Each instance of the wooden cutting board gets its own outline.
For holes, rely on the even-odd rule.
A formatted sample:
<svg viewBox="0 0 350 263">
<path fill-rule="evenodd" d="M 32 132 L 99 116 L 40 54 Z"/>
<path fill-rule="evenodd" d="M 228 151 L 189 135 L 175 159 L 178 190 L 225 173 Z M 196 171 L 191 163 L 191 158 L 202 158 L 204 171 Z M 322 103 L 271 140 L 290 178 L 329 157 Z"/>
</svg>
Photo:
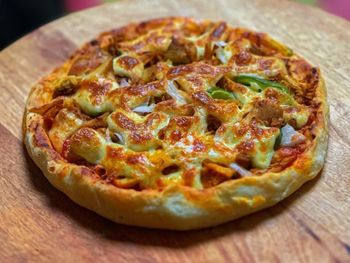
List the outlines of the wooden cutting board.
<svg viewBox="0 0 350 263">
<path fill-rule="evenodd" d="M 0 262 L 201 262 L 350 262 L 350 62 L 350 23 L 319 10 L 285 1 L 245 0 L 221 0 L 199 1 L 177 0 L 170 1 L 152 0 L 147 1 L 123 0 L 115 4 L 103 6 L 67 16 L 42 27 L 21 39 L 0 53 L 0 238 Z M 223 225 L 209 229 L 184 232 L 153 230 L 115 224 L 73 203 L 63 194 L 51 186 L 25 152 L 21 139 L 21 122 L 25 100 L 31 86 L 61 63 L 78 47 L 102 31 L 121 26 L 129 22 L 171 15 L 182 15 L 200 18 L 223 19 L 235 26 L 239 25 L 265 32 L 286 43 L 296 51 L 322 69 L 328 89 L 331 117 L 329 149 L 326 165 L 319 177 L 303 186 L 300 190 L 284 201 L 271 208 Z"/>
</svg>

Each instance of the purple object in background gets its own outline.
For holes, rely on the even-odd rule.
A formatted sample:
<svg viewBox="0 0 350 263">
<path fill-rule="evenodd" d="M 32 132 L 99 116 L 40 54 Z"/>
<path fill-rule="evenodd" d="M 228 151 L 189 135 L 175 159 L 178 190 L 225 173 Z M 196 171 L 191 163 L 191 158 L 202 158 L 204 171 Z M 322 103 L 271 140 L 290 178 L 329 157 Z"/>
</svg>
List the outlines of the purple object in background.
<svg viewBox="0 0 350 263">
<path fill-rule="evenodd" d="M 349 20 L 350 20 L 350 0 L 319 0 L 319 3 L 320 7 L 328 11 L 329 12 L 339 16 L 341 16 Z"/>
<path fill-rule="evenodd" d="M 339 16 L 341 16 L 349 20 L 350 20 L 350 0 L 316 0 L 316 5 L 318 5 L 329 12 Z M 65 6 L 67 11 L 72 12 L 81 10 L 101 4 L 105 1 L 101 0 L 64 0 Z M 305 1 L 300 1 L 303 2 Z"/>
<path fill-rule="evenodd" d="M 99 5 L 103 3 L 103 1 L 101 0 L 64 0 L 65 6 L 67 10 L 67 11 L 72 12 L 82 10 L 91 7 Z"/>
</svg>

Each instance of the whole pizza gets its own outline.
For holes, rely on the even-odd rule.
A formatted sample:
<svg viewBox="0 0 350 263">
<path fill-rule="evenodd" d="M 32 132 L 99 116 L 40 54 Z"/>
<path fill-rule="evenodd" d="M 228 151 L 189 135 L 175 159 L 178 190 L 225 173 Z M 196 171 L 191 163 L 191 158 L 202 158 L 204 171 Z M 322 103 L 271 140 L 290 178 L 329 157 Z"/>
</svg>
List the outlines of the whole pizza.
<svg viewBox="0 0 350 263">
<path fill-rule="evenodd" d="M 216 225 L 273 205 L 288 196 L 319 173 L 324 163 L 328 134 L 328 108 L 324 83 L 319 69 L 314 67 L 287 47 L 266 34 L 229 26 L 227 23 L 178 17 L 172 17 L 131 24 L 102 34 L 79 49 L 62 65 L 33 87 L 28 98 L 24 119 L 24 138 L 29 154 L 51 183 L 77 203 L 119 223 L 149 227 L 185 230 Z"/>
</svg>

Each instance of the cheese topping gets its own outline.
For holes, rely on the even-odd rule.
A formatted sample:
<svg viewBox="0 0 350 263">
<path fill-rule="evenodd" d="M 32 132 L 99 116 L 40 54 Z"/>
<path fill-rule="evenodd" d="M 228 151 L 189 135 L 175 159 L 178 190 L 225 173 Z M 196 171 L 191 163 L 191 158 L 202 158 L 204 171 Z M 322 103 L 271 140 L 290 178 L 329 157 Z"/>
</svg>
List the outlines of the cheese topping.
<svg viewBox="0 0 350 263">
<path fill-rule="evenodd" d="M 106 180 L 117 187 L 138 189 L 163 188 L 172 184 L 179 184 L 197 188 L 211 187 L 228 180 L 239 180 L 239 174 L 231 163 L 239 163 L 238 167 L 253 171 L 246 173 L 254 175 L 255 171 L 268 170 L 279 146 L 280 129 L 287 124 L 299 130 L 306 126 L 314 112 L 296 85 L 305 78 L 300 75 L 309 73 L 294 70 L 293 66 L 288 64 L 296 61 L 291 50 L 266 35 L 239 28 L 230 28 L 225 23 L 201 22 L 188 21 L 184 18 L 183 24 L 170 20 L 142 25 L 127 34 L 115 31 L 103 34 L 95 45 L 88 45 L 83 52 L 76 55 L 64 81 L 52 82 L 53 103 L 36 110 L 53 123 L 48 129 L 48 134 L 54 148 L 69 162 L 85 162 L 103 167 Z M 65 101 L 58 106 L 57 100 Z M 288 68 L 293 68 L 291 75 Z"/>
</svg>

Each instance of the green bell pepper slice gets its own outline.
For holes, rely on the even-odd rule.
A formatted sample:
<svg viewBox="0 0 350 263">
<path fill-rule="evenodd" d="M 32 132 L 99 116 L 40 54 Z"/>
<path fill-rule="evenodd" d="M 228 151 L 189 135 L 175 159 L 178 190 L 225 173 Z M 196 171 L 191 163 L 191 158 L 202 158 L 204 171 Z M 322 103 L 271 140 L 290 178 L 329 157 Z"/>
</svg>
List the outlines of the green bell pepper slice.
<svg viewBox="0 0 350 263">
<path fill-rule="evenodd" d="M 216 99 L 220 99 L 229 100 L 236 99 L 235 94 L 231 92 L 224 89 L 219 88 L 215 87 L 208 90 L 207 91 L 212 98 Z"/>
<path fill-rule="evenodd" d="M 234 77 L 233 80 L 238 83 L 248 86 L 250 88 L 255 91 L 259 91 L 263 90 L 268 87 L 272 87 L 280 90 L 286 93 L 290 94 L 290 93 L 289 89 L 285 86 L 276 82 L 268 80 L 265 79 L 260 76 L 253 74 L 241 74 Z"/>
</svg>

